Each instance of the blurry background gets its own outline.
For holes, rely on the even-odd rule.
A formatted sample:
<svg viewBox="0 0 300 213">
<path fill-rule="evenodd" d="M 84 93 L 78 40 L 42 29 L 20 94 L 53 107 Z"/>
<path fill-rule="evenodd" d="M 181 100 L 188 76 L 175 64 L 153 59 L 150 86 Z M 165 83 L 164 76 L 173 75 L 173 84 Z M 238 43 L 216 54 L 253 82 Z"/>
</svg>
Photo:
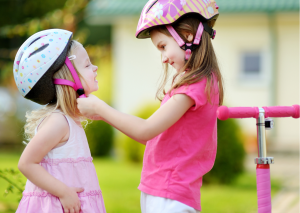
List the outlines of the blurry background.
<svg viewBox="0 0 300 213">
<path fill-rule="evenodd" d="M 159 102 L 154 98 L 162 72 L 160 54 L 152 44 L 151 39 L 135 39 L 135 31 L 141 11 L 147 0 L 45 0 L 41 1 L 29 0 L 2 0 L 0 10 L 0 212 L 14 212 L 18 204 L 19 193 L 16 186 L 23 187 L 25 178 L 16 172 L 18 159 L 23 149 L 23 128 L 26 111 L 42 107 L 21 97 L 16 88 L 12 70 L 14 58 L 19 47 L 29 36 L 41 30 L 53 28 L 61 28 L 74 32 L 74 38 L 85 46 L 93 63 L 99 67 L 98 74 L 99 90 L 94 94 L 122 112 L 133 114 L 146 119 L 159 107 Z M 224 79 L 225 91 L 225 106 L 267 106 L 299 104 L 299 2 L 295 0 L 217 0 L 220 15 L 214 28 L 217 32 L 213 43 Z M 215 166 L 212 171 L 205 176 L 201 200 L 204 213 L 229 212 L 257 212 L 256 196 L 255 165 L 252 161 L 256 154 L 256 132 L 255 119 L 219 121 L 218 130 L 218 152 Z M 101 187 L 103 191 L 107 212 L 139 212 L 139 191 L 136 189 L 139 183 L 144 147 L 118 132 L 102 121 L 95 121 L 87 126 L 86 131 Z M 271 166 L 273 202 L 273 212 L 299 212 L 299 120 L 288 118 L 275 120 L 275 128 L 267 133 L 269 156 L 275 156 L 275 164 Z"/>
</svg>

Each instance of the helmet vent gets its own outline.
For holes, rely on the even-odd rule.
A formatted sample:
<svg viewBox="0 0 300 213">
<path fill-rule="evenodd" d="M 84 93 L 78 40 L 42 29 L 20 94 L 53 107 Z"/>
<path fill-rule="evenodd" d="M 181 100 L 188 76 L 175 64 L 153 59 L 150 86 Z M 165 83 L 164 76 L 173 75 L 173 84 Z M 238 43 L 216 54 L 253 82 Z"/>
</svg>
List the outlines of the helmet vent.
<svg viewBox="0 0 300 213">
<path fill-rule="evenodd" d="M 150 5 L 146 12 L 146 15 L 149 11 L 158 0 L 157 0 L 155 1 L 151 4 L 151 7 Z"/>
<path fill-rule="evenodd" d="M 46 44 L 44 45 L 30 54 L 28 57 L 29 58 L 33 55 L 45 49 L 46 48 L 48 48 L 46 47 L 50 45 L 48 44 Z"/>
<path fill-rule="evenodd" d="M 39 40 L 41 37 L 39 37 L 37 38 L 30 43 L 28 47 L 32 45 L 35 41 Z"/>
</svg>

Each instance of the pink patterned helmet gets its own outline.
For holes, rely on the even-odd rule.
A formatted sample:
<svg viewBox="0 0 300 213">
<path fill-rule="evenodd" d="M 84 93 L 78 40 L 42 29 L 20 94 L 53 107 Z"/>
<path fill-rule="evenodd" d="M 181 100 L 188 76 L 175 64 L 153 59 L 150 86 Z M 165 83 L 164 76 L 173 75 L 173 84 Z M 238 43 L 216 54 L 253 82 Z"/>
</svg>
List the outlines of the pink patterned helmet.
<svg viewBox="0 0 300 213">
<path fill-rule="evenodd" d="M 212 38 L 214 38 L 216 33 L 212 28 L 208 26 L 207 22 L 211 20 L 216 20 L 219 14 L 218 10 L 218 6 L 214 0 L 149 0 L 144 7 L 141 14 L 138 24 L 135 36 L 138 38 L 149 38 L 151 28 L 161 25 L 166 25 L 167 29 L 177 42 L 181 48 L 186 51 L 186 61 L 190 57 L 191 51 L 195 49 L 197 45 L 199 45 L 203 31 L 203 30 L 207 31 Z M 183 41 L 174 29 L 171 24 L 177 21 L 181 17 L 187 14 L 199 14 L 202 22 L 200 22 L 198 30 L 193 43 L 184 43 Z"/>
<path fill-rule="evenodd" d="M 208 21 L 213 19 L 217 19 L 219 14 L 218 10 L 218 6 L 214 0 L 149 0 L 144 7 L 141 14 L 138 24 L 135 36 L 138 38 L 150 38 L 149 29 L 155 26 L 162 25 L 172 24 L 184 15 L 190 13 L 194 13 L 198 14 L 206 20 Z"/>
</svg>

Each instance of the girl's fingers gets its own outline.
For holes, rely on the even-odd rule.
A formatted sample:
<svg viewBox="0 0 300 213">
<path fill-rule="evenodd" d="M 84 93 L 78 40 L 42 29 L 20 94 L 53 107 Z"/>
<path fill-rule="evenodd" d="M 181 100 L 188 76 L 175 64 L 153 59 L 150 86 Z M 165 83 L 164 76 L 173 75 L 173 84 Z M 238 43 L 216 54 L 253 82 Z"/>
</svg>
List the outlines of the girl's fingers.
<svg viewBox="0 0 300 213">
<path fill-rule="evenodd" d="M 73 207 L 70 212 L 71 213 L 75 213 L 75 211 Z"/>
<path fill-rule="evenodd" d="M 79 213 L 80 209 L 77 205 L 75 208 L 75 213 Z"/>
<path fill-rule="evenodd" d="M 85 190 L 82 188 L 75 188 L 75 189 L 77 193 L 82 192 Z"/>
<path fill-rule="evenodd" d="M 64 213 L 69 213 L 69 210 L 65 208 L 64 211 Z"/>
</svg>

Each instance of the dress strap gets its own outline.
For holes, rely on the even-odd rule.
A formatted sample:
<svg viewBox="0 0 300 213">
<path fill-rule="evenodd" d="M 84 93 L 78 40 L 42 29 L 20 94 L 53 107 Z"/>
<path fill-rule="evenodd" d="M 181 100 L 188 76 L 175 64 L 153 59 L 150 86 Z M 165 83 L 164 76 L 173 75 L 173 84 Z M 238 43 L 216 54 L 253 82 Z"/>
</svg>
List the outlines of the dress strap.
<svg viewBox="0 0 300 213">
<path fill-rule="evenodd" d="M 47 116 L 45 117 L 43 117 L 38 124 L 35 129 L 35 136 L 37 133 L 38 128 L 43 121 L 44 121 Z"/>
<path fill-rule="evenodd" d="M 45 119 L 46 118 L 53 113 L 59 113 L 63 115 L 66 119 L 68 123 L 70 128 L 71 128 L 69 118 L 68 120 L 68 116 L 67 116 L 60 110 L 57 109 L 55 110 L 48 115 L 42 118 L 38 124 L 35 129 L 35 136 L 37 134 L 38 128 L 40 125 Z"/>
</svg>

